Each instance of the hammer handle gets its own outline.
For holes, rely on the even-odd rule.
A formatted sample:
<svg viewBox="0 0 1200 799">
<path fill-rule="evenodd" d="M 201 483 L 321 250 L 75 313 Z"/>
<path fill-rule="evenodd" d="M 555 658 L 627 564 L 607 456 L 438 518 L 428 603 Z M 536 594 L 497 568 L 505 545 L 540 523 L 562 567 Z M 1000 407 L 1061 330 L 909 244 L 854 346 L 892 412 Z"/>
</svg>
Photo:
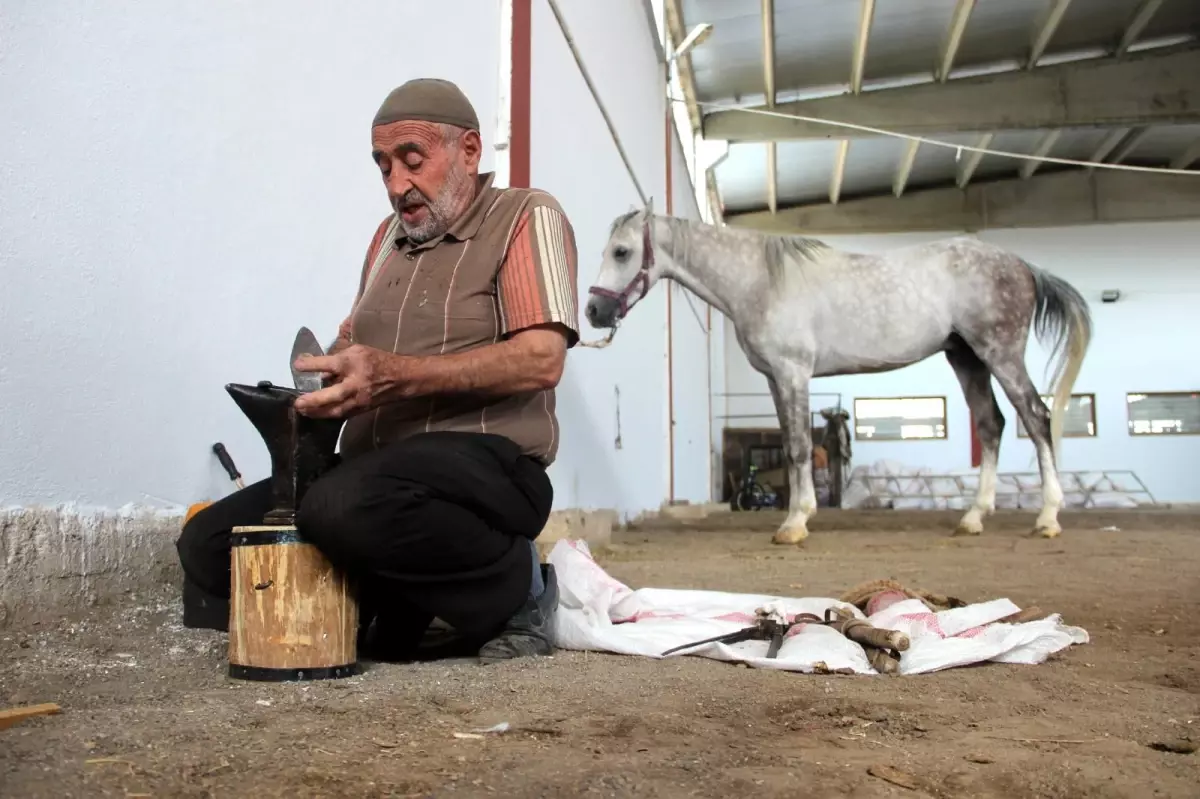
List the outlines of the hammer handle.
<svg viewBox="0 0 1200 799">
<path fill-rule="evenodd" d="M 241 475 L 238 471 L 231 457 L 222 443 L 216 442 L 212 448 L 220 463 L 231 479 L 237 483 L 240 488 L 242 486 Z"/>
</svg>

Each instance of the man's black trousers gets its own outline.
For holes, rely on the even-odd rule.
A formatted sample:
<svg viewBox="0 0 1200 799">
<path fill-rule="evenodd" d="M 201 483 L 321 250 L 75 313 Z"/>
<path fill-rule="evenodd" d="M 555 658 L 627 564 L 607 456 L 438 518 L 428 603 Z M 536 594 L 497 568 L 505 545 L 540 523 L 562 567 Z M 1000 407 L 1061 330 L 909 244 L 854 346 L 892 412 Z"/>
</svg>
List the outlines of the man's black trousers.
<svg viewBox="0 0 1200 799">
<path fill-rule="evenodd" d="M 535 563 L 531 543 L 541 532 L 552 507 L 553 488 L 543 466 L 507 438 L 490 434 L 434 432 L 420 434 L 341 463 L 310 487 L 299 508 L 297 529 L 335 564 L 352 576 L 360 587 L 360 607 L 368 614 L 438 617 L 468 637 L 496 634 L 529 596 Z M 231 527 L 260 524 L 271 503 L 267 480 L 252 484 L 196 513 L 185 526 L 176 544 L 185 576 L 184 595 L 185 625 L 227 629 L 230 576 Z"/>
</svg>

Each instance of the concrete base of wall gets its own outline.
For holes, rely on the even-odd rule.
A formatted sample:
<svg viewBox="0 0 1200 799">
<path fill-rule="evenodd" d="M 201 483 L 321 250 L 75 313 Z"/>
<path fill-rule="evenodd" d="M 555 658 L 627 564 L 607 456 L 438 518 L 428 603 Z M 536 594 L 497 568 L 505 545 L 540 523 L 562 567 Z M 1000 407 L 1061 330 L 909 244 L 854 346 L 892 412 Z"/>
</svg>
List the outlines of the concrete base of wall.
<svg viewBox="0 0 1200 799">
<path fill-rule="evenodd" d="M 182 523 L 182 514 L 143 509 L 85 512 L 65 506 L 60 508 L 24 508 L 0 510 L 0 628 L 22 628 L 55 621 L 98 605 L 118 602 L 129 595 L 180 583 L 181 577 L 175 545 Z M 613 511 L 570 510 L 553 512 L 536 544 L 543 560 L 557 541 L 563 538 L 582 539 L 593 549 L 609 544 L 619 516 Z"/>
<path fill-rule="evenodd" d="M 730 512 L 730 506 L 725 503 L 700 503 L 694 504 L 683 502 L 675 504 L 665 503 L 657 510 L 647 511 L 637 515 L 631 522 L 635 524 L 657 519 L 667 519 L 684 521 L 705 519 L 715 514 L 726 514 Z"/>
<path fill-rule="evenodd" d="M 116 511 L 82 512 L 69 507 L 51 508 L 0 509 L 0 627 L 25 627 L 52 620 L 180 579 L 175 546 L 183 516 L 144 509 L 124 509 Z"/>
<path fill-rule="evenodd" d="M 663 518 L 667 518 L 679 520 L 690 520 L 707 518 L 714 514 L 727 513 L 731 510 L 727 503 L 699 503 L 697 504 L 664 504 L 660 509 L 658 515 Z"/>
<path fill-rule="evenodd" d="M 617 512 L 604 510 L 599 511 L 565 510 L 552 513 L 536 544 L 543 562 L 557 541 L 564 539 L 584 540 L 590 549 L 594 550 L 611 542 L 612 532 L 618 521 Z"/>
</svg>

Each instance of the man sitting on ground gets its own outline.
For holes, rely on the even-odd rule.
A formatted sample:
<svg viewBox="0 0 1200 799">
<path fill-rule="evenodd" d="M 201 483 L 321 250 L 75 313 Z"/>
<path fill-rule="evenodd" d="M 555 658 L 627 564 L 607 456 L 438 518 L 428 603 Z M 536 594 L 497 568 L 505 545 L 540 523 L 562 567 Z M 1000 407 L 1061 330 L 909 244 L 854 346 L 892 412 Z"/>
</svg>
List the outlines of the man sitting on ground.
<svg viewBox="0 0 1200 799">
<path fill-rule="evenodd" d="M 373 634 L 362 639 L 365 657 L 408 659 L 435 617 L 478 646 L 483 662 L 552 653 L 552 622 L 558 595 L 552 567 L 540 564 L 534 542 L 549 516 L 553 490 L 545 469 L 554 461 L 560 440 L 554 397 L 568 351 L 577 341 L 577 251 L 570 223 L 554 197 L 532 189 L 495 189 L 492 174 L 478 172 L 482 149 L 477 113 L 456 85 L 438 79 L 409 81 L 389 94 L 372 121 L 372 147 L 394 212 L 379 225 L 367 252 L 354 305 L 327 356 L 300 359 L 296 368 L 328 374 L 333 385 L 301 396 L 294 407 L 307 416 L 347 418 L 340 445 L 341 463 L 313 485 L 299 507 L 297 529 L 359 583 L 363 628 L 374 618 Z M 186 524 L 176 545 L 184 570 L 184 625 L 225 630 L 228 625 L 231 527 L 258 524 L 271 505 L 267 479 L 204 508 Z"/>
</svg>

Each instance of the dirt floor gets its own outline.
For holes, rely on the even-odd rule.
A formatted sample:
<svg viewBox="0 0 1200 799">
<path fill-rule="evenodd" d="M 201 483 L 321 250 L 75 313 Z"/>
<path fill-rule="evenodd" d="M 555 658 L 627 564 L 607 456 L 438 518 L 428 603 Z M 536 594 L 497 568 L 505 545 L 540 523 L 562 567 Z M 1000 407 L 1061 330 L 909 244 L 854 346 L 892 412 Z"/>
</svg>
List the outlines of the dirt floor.
<svg viewBox="0 0 1200 799">
<path fill-rule="evenodd" d="M 0 797 L 612 796 L 789 797 L 1192 797 L 1200 795 L 1200 579 L 1200 515 L 1171 512 L 1064 513 L 1064 536 L 1050 541 L 1025 538 L 1033 514 L 997 514 L 979 539 L 949 538 L 958 514 L 822 511 L 804 548 L 781 548 L 769 542 L 776 514 L 736 514 L 690 523 L 650 522 L 620 534 L 598 558 L 613 575 L 630 584 L 833 597 L 860 581 L 888 578 L 973 601 L 999 597 L 1057 612 L 1089 632 L 1092 640 L 1036 667 L 989 664 L 915 677 L 817 676 L 756 670 L 694 657 L 661 661 L 578 652 L 484 668 L 468 661 L 376 666 L 349 680 L 281 685 L 230 681 L 225 675 L 225 636 L 181 629 L 172 597 L 139 597 L 53 629 L 0 633 L 0 707 L 56 701 L 63 711 L 0 731 Z M 512 725 L 505 733 L 455 737 L 502 722 Z"/>
</svg>

